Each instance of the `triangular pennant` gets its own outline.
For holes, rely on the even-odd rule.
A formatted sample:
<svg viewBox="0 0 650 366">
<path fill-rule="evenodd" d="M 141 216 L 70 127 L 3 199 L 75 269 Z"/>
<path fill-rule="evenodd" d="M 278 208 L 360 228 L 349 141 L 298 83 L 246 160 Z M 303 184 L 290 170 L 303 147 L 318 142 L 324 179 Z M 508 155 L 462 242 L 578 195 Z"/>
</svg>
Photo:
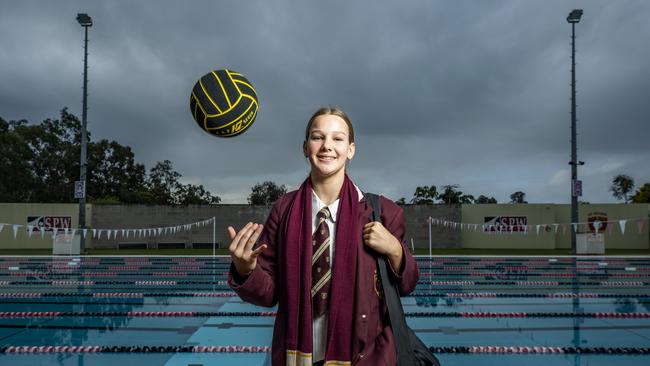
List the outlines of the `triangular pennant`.
<svg viewBox="0 0 650 366">
<path fill-rule="evenodd" d="M 594 220 L 592 224 L 595 230 L 595 233 L 598 234 L 601 226 L 601 221 L 597 220 Z"/>
<path fill-rule="evenodd" d="M 28 231 L 28 237 L 31 238 L 33 230 L 33 225 L 27 225 Z"/>
<path fill-rule="evenodd" d="M 156 229 L 158 230 L 158 231 L 157 235 L 160 236 L 162 232 L 163 229 L 161 228 Z"/>
<path fill-rule="evenodd" d="M 107 230 L 107 240 L 110 240 L 111 236 L 111 230 Z"/>
<path fill-rule="evenodd" d="M 542 226 L 538 224 L 537 226 L 536 224 L 536 234 L 539 235 L 540 226 Z"/>
<path fill-rule="evenodd" d="M 578 223 L 573 223 L 571 224 L 573 228 L 573 230 L 576 234 L 578 230 Z"/>
<path fill-rule="evenodd" d="M 638 219 L 637 222 L 638 233 L 641 234 L 643 231 L 643 229 L 645 221 L 644 219 Z"/>
<path fill-rule="evenodd" d="M 95 238 L 96 238 L 97 234 L 97 229 L 92 229 L 92 237 Z"/>
<path fill-rule="evenodd" d="M 44 227 L 40 227 L 41 240 L 42 239 L 44 239 L 45 232 L 45 228 Z"/>
<path fill-rule="evenodd" d="M 1 233 L 3 229 L 5 224 L 0 224 L 0 231 Z"/>
<path fill-rule="evenodd" d="M 559 226 L 559 224 L 555 223 L 553 224 L 552 224 L 554 228 L 554 233 L 557 234 Z"/>
<path fill-rule="evenodd" d="M 82 231 L 82 235 L 85 239 L 86 238 L 88 229 L 83 229 Z"/>
<path fill-rule="evenodd" d="M 121 233 L 123 238 L 125 237 L 125 232 L 126 230 L 125 229 L 121 229 Z"/>
<path fill-rule="evenodd" d="M 75 228 L 71 229 L 71 235 L 69 235 L 73 238 L 75 237 L 77 230 L 78 229 L 73 229 Z"/>
<path fill-rule="evenodd" d="M 53 235 L 54 239 L 56 237 L 58 232 L 58 228 L 53 228 Z"/>
<path fill-rule="evenodd" d="M 18 231 L 21 226 L 21 225 L 14 224 L 13 227 L 13 235 L 14 239 L 16 239 Z"/>
<path fill-rule="evenodd" d="M 625 234 L 625 228 L 627 220 L 619 220 L 619 225 L 621 232 L 621 234 Z"/>
<path fill-rule="evenodd" d="M 66 237 L 66 241 L 67 239 L 67 237 L 69 232 L 69 228 L 64 228 L 64 234 Z"/>
</svg>

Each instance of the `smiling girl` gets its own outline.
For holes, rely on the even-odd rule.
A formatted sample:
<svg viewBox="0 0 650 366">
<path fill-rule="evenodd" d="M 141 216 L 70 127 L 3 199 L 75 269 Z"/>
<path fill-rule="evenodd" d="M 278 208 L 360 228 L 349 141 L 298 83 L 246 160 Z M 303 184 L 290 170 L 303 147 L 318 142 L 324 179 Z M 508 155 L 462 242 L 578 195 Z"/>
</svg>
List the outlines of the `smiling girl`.
<svg viewBox="0 0 650 366">
<path fill-rule="evenodd" d="M 381 222 L 371 222 L 372 208 L 361 191 L 346 174 L 346 165 L 355 155 L 354 130 L 347 114 L 337 107 L 324 107 L 315 112 L 307 124 L 303 152 L 310 164 L 310 173 L 298 190 L 287 193 L 274 204 L 265 224 L 249 223 L 237 232 L 233 227 L 228 227 L 232 263 L 228 283 L 243 300 L 261 306 L 278 306 L 273 335 L 272 354 L 273 365 L 396 365 L 396 354 L 393 335 L 377 272 L 377 255 L 386 256 L 402 297 L 408 295 L 416 286 L 419 274 L 416 263 L 404 243 L 403 210 L 387 198 L 381 197 Z"/>
</svg>

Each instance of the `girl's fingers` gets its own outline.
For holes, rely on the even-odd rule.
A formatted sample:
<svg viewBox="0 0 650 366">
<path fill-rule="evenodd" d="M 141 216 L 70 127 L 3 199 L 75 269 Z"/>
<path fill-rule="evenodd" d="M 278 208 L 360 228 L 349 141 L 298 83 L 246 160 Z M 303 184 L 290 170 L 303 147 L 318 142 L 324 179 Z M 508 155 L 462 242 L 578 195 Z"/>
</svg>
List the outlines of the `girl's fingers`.
<svg viewBox="0 0 650 366">
<path fill-rule="evenodd" d="M 241 240 L 244 235 L 248 232 L 248 230 L 252 224 L 250 221 L 249 223 L 242 228 L 236 235 L 232 240 L 232 242 L 229 248 L 232 254 L 233 253 L 234 253 L 241 249 Z"/>
<path fill-rule="evenodd" d="M 262 225 L 260 224 L 254 224 L 251 229 L 251 234 L 247 241 L 245 245 L 244 252 L 247 253 L 252 250 L 253 247 L 262 231 Z"/>
<path fill-rule="evenodd" d="M 232 240 L 234 239 L 237 233 L 233 227 L 232 226 L 228 226 L 227 230 L 230 238 Z"/>
<path fill-rule="evenodd" d="M 267 249 L 267 244 L 262 244 L 251 253 L 251 257 L 254 258 L 255 258 L 260 255 L 263 251 Z"/>
</svg>

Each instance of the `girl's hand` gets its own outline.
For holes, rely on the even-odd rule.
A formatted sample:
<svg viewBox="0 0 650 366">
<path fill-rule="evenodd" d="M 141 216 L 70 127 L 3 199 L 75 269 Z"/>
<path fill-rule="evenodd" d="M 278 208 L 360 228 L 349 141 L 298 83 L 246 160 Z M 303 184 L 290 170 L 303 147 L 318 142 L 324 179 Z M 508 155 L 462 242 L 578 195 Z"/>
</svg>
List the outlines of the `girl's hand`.
<svg viewBox="0 0 650 366">
<path fill-rule="evenodd" d="M 391 262 L 391 264 L 397 272 L 401 271 L 402 258 L 403 256 L 402 247 L 398 239 L 394 236 L 385 228 L 381 222 L 376 221 L 365 224 L 363 230 L 363 236 L 364 244 L 381 254 L 385 254 Z"/>
<path fill-rule="evenodd" d="M 248 275 L 256 268 L 257 258 L 267 247 L 265 243 L 254 249 L 253 248 L 263 229 L 263 225 L 250 222 L 238 232 L 231 226 L 228 227 L 228 233 L 232 241 L 229 247 L 229 251 L 231 255 L 232 261 L 238 273 L 242 276 Z"/>
</svg>

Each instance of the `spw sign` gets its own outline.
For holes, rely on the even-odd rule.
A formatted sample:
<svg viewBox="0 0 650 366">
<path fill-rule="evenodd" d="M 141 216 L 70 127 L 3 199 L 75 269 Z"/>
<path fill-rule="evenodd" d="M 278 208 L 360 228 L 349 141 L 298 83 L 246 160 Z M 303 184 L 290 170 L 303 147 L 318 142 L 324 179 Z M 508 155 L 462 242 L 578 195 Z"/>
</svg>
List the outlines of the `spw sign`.
<svg viewBox="0 0 650 366">
<path fill-rule="evenodd" d="M 483 232 L 504 232 L 511 233 L 509 232 L 521 233 L 525 232 L 528 224 L 527 220 L 527 216 L 493 216 L 487 217 L 487 215 L 484 219 Z"/>
<path fill-rule="evenodd" d="M 51 231 L 55 228 L 59 229 L 72 228 L 72 216 L 27 216 L 27 225 L 33 225 L 33 231 L 40 231 L 41 228 L 43 228 L 47 231 Z"/>
</svg>

